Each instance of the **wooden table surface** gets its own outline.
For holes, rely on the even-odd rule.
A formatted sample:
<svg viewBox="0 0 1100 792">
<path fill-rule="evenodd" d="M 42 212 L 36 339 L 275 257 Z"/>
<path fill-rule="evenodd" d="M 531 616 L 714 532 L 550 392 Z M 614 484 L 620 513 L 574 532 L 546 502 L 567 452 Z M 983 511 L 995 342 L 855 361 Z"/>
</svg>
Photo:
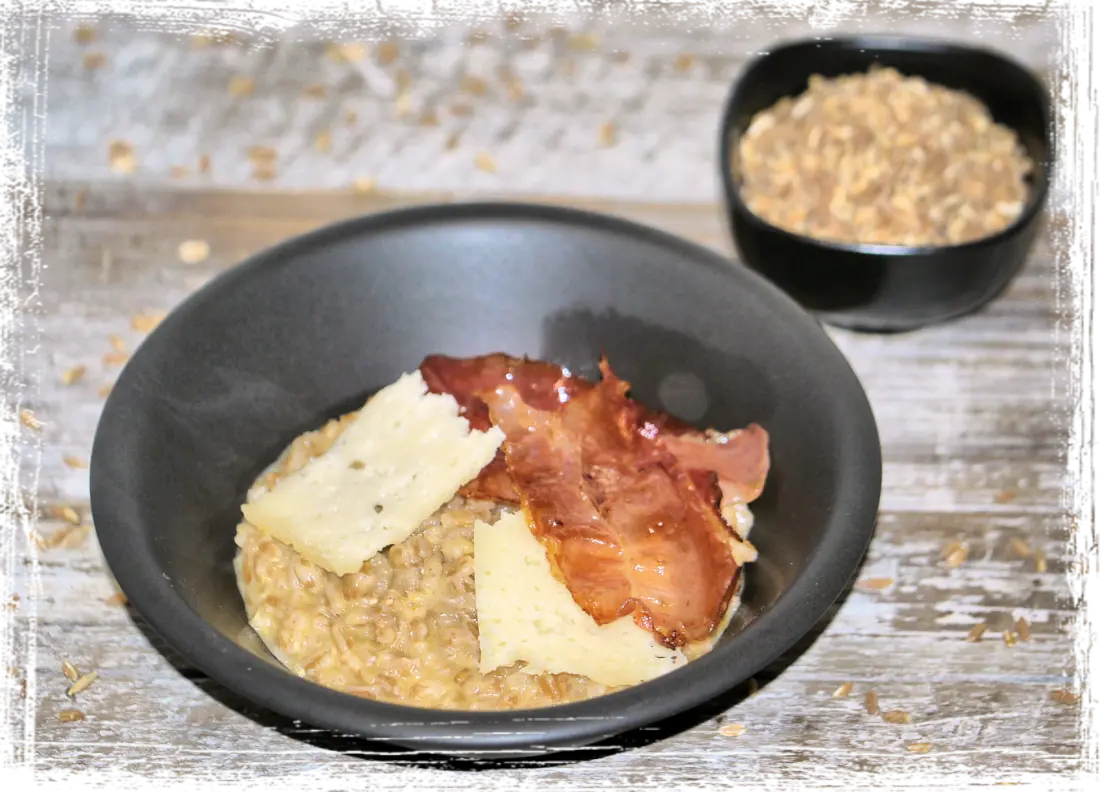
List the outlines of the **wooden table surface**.
<svg viewBox="0 0 1100 792">
<path fill-rule="evenodd" d="M 803 644 L 757 678 L 756 693 L 741 692 L 725 713 L 703 713 L 652 732 L 631 733 L 607 749 L 535 764 L 503 765 L 472 777 L 439 757 L 399 754 L 258 711 L 169 652 L 118 597 L 88 521 L 86 461 L 104 393 L 125 354 L 144 337 L 133 318 L 170 309 L 209 278 L 260 248 L 337 219 L 405 204 L 513 192 L 504 180 L 450 193 L 318 190 L 303 194 L 252 183 L 211 185 L 166 178 L 114 178 L 72 170 L 53 174 L 45 184 L 42 270 L 23 325 L 30 383 L 21 403 L 43 424 L 27 447 L 23 468 L 37 471 L 38 542 L 16 570 L 16 644 L 9 678 L 25 683 L 25 720 L 13 713 L 17 752 L 45 780 L 93 779 L 211 782 L 271 788 L 380 789 L 516 788 L 520 783 L 547 789 L 694 788 L 735 782 L 746 788 L 802 784 L 895 785 L 938 774 L 955 784 L 1069 778 L 1082 751 L 1078 706 L 1057 692 L 1073 687 L 1072 606 L 1065 577 L 1070 526 L 1065 507 L 1065 451 L 1069 428 L 1068 335 L 1059 325 L 1065 286 L 1055 271 L 1051 234 L 1041 237 L 1027 267 L 1005 295 L 975 316 L 909 334 L 877 337 L 829 330 L 868 390 L 883 440 L 884 476 L 880 524 L 858 582 Z M 605 211 L 668 230 L 733 256 L 728 236 L 710 184 L 652 204 L 600 192 L 551 199 L 553 188 L 519 190 L 524 196 Z M 66 698 L 63 659 L 100 676 L 73 704 Z M 904 710 L 911 722 L 894 724 L 867 712 L 864 698 L 874 690 L 881 711 Z M 179 246 L 186 240 L 205 240 L 210 257 L 194 263 L 180 261 Z M 59 722 L 58 712 L 75 706 L 87 717 L 79 722 Z M 79 365 L 87 368 L 81 380 L 65 385 L 63 375 Z M 741 736 L 725 736 L 719 728 L 732 722 L 746 727 Z M 66 505 L 82 517 L 80 528 L 64 521 Z M 980 641 L 967 640 L 978 623 L 989 626 Z M 853 685 L 847 698 L 833 695 L 845 682 Z M 94 144 L 104 153 L 109 135 Z"/>
</svg>

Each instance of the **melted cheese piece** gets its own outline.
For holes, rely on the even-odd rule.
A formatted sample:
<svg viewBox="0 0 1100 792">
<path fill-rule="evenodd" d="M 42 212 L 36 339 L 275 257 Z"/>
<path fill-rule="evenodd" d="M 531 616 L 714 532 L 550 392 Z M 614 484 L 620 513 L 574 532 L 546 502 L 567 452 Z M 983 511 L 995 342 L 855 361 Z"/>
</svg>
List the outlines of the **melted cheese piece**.
<svg viewBox="0 0 1100 792">
<path fill-rule="evenodd" d="M 686 662 L 684 654 L 658 644 L 650 632 L 637 626 L 630 615 L 601 627 L 577 605 L 565 585 L 553 577 L 544 548 L 530 531 L 523 512 L 506 514 L 492 526 L 480 521 L 475 524 L 474 550 L 475 572 L 475 593 L 480 649 L 480 672 L 485 673 L 521 661 L 526 663 L 523 673 L 567 673 L 581 675 L 609 688 L 637 684 L 661 675 Z"/>
<path fill-rule="evenodd" d="M 387 546 L 404 540 L 493 459 L 505 435 L 498 429 L 471 431 L 468 422 L 458 415 L 458 404 L 452 396 L 429 394 L 419 371 L 405 375 L 370 399 L 329 450 L 242 507 L 245 521 L 293 548 L 308 561 L 340 575 L 357 572 L 365 561 Z"/>
</svg>

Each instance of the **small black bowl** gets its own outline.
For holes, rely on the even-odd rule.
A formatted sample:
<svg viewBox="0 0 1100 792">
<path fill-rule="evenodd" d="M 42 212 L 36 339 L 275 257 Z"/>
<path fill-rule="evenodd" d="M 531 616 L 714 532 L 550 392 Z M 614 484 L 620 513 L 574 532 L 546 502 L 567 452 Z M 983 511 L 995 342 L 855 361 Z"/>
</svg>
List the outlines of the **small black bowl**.
<svg viewBox="0 0 1100 792">
<path fill-rule="evenodd" d="M 90 470 L 92 511 L 104 555 L 125 594 L 146 622 L 194 666 L 259 706 L 315 725 L 428 751 L 471 756 L 511 756 L 584 746 L 710 702 L 763 668 L 803 637 L 844 590 L 870 541 L 880 496 L 881 456 L 875 421 L 857 377 L 817 323 L 771 284 L 709 251 L 646 227 L 584 212 L 524 205 L 476 204 L 424 207 L 353 219 L 283 243 L 212 281 L 171 313 L 134 354 L 110 393 L 97 429 Z M 603 698 L 548 709 L 507 712 L 450 712 L 384 704 L 327 689 L 288 673 L 251 636 L 231 565 L 240 506 L 251 482 L 293 437 L 362 402 L 430 354 L 474 355 L 498 350 L 552 359 L 590 377 L 603 350 L 643 402 L 707 426 L 733 428 L 756 420 L 770 432 L 773 463 L 752 535 L 762 557 L 748 571 L 739 615 L 714 651 L 665 677 Z"/>
<path fill-rule="evenodd" d="M 719 160 L 732 234 L 741 259 L 830 324 L 866 331 L 905 331 L 975 311 L 1000 293 L 1021 268 L 1039 229 L 1054 157 L 1047 91 L 1035 75 L 1011 59 L 986 50 L 933 40 L 879 36 L 856 37 L 785 43 L 748 63 L 727 101 L 721 127 Z M 738 142 L 754 116 L 783 97 L 799 95 L 807 89 L 810 75 L 830 77 L 865 71 L 876 64 L 972 94 L 988 106 L 994 119 L 1015 130 L 1035 165 L 1026 206 L 1018 219 L 1002 232 L 973 242 L 951 246 L 921 247 L 846 244 L 819 241 L 780 229 L 752 213 L 742 199 L 736 169 Z"/>
</svg>

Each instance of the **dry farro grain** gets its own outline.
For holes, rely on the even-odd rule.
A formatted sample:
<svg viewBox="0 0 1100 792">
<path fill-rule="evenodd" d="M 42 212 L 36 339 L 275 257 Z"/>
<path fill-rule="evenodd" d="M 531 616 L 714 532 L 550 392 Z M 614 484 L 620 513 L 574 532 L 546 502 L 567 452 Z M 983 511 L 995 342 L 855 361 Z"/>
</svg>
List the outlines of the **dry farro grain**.
<svg viewBox="0 0 1100 792">
<path fill-rule="evenodd" d="M 98 672 L 93 671 L 82 675 L 77 679 L 73 683 L 65 692 L 68 697 L 73 698 L 77 695 L 85 690 L 93 684 L 98 678 Z"/>
<path fill-rule="evenodd" d="M 973 627 L 967 634 L 967 642 L 977 642 L 981 641 L 983 635 L 987 629 L 987 624 L 984 622 L 980 622 Z"/>
<path fill-rule="evenodd" d="M 65 386 L 70 386 L 75 384 L 83 378 L 86 372 L 86 366 L 82 365 L 76 365 L 64 371 L 61 376 L 61 383 Z"/>
<path fill-rule="evenodd" d="M 1026 642 L 1029 642 L 1031 638 L 1031 634 L 1030 625 L 1027 620 L 1021 617 L 1015 622 L 1015 627 L 1019 640 Z"/>
<path fill-rule="evenodd" d="M 32 410 L 24 408 L 20 410 L 20 420 L 23 425 L 30 429 L 37 431 L 42 429 L 43 425 Z"/>
<path fill-rule="evenodd" d="M 755 116 L 737 144 L 736 175 L 742 181 L 742 195 L 749 209 L 766 221 L 797 234 L 835 242 L 917 246 L 957 244 L 990 236 L 1016 221 L 1026 204 L 1033 165 L 1013 131 L 993 121 L 988 109 L 973 96 L 883 67 L 829 79 L 813 75 L 804 94 L 785 98 Z"/>
<path fill-rule="evenodd" d="M 1050 691 L 1049 698 L 1053 702 L 1065 705 L 1072 705 L 1077 703 L 1080 697 L 1071 691 L 1064 689 Z"/>
</svg>

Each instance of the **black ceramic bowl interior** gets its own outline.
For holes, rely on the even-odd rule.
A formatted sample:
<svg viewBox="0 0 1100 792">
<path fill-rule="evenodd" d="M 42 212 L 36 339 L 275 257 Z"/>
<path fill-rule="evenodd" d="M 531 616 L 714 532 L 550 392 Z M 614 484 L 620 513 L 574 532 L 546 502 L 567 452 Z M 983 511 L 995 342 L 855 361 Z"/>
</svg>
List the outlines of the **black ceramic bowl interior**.
<svg viewBox="0 0 1100 792">
<path fill-rule="evenodd" d="M 854 329 L 877 331 L 902 331 L 953 318 L 977 310 L 1000 293 L 1023 265 L 1039 228 L 1053 161 L 1048 93 L 1030 71 L 1004 56 L 980 49 L 932 40 L 872 36 L 787 43 L 749 62 L 729 96 L 722 121 L 719 159 L 732 234 L 742 260 L 829 323 Z M 969 243 L 938 247 L 916 247 L 842 244 L 819 241 L 782 230 L 753 214 L 742 200 L 738 175 L 738 142 L 754 116 L 783 97 L 801 95 L 813 74 L 829 77 L 866 71 L 876 64 L 974 95 L 988 106 L 994 119 L 1015 130 L 1035 165 L 1025 210 L 1011 226 L 992 236 Z"/>
<path fill-rule="evenodd" d="M 816 321 L 763 279 L 687 242 L 629 222 L 571 210 L 522 205 L 472 204 L 414 208 L 344 222 L 286 242 L 215 279 L 176 309 L 137 350 L 112 389 L 96 432 L 91 467 L 91 506 L 105 557 L 128 599 L 148 624 L 194 666 L 258 705 L 310 724 L 429 751 L 510 753 L 583 746 L 700 705 L 743 682 L 802 638 L 844 590 L 871 538 L 880 495 L 881 457 L 875 422 L 859 381 Z M 432 353 L 468 356 L 500 350 L 552 359 L 590 377 L 603 350 L 642 401 L 703 425 L 734 428 L 756 420 L 771 433 L 773 468 L 762 497 L 754 505 L 760 561 L 750 567 L 739 616 L 714 652 L 662 678 L 603 698 L 537 711 L 458 713 L 389 705 L 326 689 L 284 671 L 251 635 L 231 567 L 234 531 L 249 484 L 293 437 L 360 403 Z"/>
</svg>

